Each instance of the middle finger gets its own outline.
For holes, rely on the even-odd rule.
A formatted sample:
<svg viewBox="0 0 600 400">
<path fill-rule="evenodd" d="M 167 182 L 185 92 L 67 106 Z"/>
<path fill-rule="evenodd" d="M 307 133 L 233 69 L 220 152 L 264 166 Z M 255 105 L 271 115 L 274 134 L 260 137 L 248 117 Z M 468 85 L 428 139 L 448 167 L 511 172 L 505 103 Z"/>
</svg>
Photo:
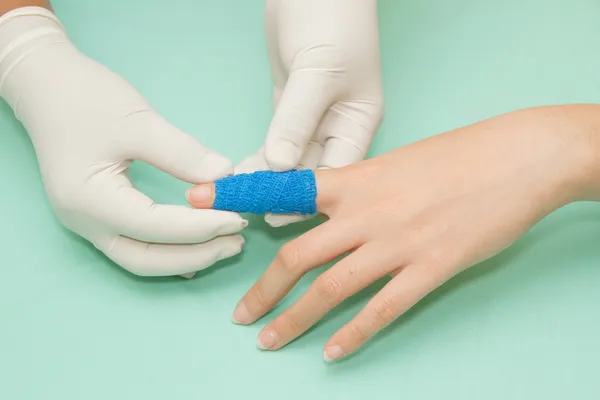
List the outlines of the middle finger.
<svg viewBox="0 0 600 400">
<path fill-rule="evenodd" d="M 352 227 L 353 223 L 351 219 L 346 220 L 330 220 L 305 233 L 299 237 L 283 246 L 271 264 L 265 272 L 246 294 L 238 304 L 234 312 L 233 321 L 242 324 L 249 324 L 261 317 L 281 300 L 293 287 L 305 273 L 327 263 L 347 251 L 360 246 L 360 237 Z"/>
<path fill-rule="evenodd" d="M 397 256 L 381 258 L 381 255 L 390 254 L 389 245 L 379 242 L 369 242 L 356 250 L 317 278 L 302 297 L 273 321 L 265 327 L 259 335 L 258 342 L 259 347 L 266 350 L 275 350 L 284 346 L 305 332 L 317 322 L 332 309 L 351 296 L 398 268 Z"/>
</svg>

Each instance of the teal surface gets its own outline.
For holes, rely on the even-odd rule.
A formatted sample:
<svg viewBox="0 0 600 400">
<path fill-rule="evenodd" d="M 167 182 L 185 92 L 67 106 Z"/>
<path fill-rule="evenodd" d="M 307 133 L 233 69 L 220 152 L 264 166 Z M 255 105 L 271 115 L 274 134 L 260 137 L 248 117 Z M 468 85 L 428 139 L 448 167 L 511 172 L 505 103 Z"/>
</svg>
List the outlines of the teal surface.
<svg viewBox="0 0 600 400">
<path fill-rule="evenodd" d="M 358 311 L 378 287 L 374 287 L 348 301 L 305 336 L 278 353 L 264 353 L 254 347 L 258 331 L 273 314 L 251 327 L 234 326 L 229 320 L 235 304 L 266 267 L 281 244 L 312 224 L 272 231 L 259 219 L 251 219 L 244 253 L 188 281 L 177 278 L 143 279 L 127 274 L 57 224 L 49 208 L 28 138 L 3 103 L 0 112 L 1 249 L 0 306 L 0 400 L 85 399 L 355 399 L 378 398 L 427 399 L 600 399 L 600 204 L 585 203 L 569 206 L 539 224 L 512 248 L 444 285 L 350 359 L 335 365 L 322 362 L 324 341 Z M 387 115 L 370 153 L 375 155 L 416 140 L 510 110 L 532 105 L 600 101 L 600 3 L 595 0 L 380 0 L 380 24 Z M 163 115 L 207 145 L 237 161 L 260 145 L 271 117 L 271 85 L 263 33 L 263 0 L 177 0 L 152 2 L 145 0 L 54 0 L 56 12 L 81 50 L 127 78 Z M 132 168 L 136 185 L 159 201 L 184 204 L 185 185 L 140 163 Z M 276 310 L 280 311 L 307 287 L 308 278 Z"/>
</svg>

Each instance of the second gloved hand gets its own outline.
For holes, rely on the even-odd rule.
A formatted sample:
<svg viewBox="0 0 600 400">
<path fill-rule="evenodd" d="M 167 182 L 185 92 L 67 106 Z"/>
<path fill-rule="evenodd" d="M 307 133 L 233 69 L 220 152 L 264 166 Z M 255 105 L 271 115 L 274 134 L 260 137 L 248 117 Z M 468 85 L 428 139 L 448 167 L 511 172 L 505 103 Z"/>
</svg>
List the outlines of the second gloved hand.
<svg viewBox="0 0 600 400">
<path fill-rule="evenodd" d="M 115 262 L 135 274 L 147 276 L 161 276 L 190 274 L 240 252 L 244 241 L 242 237 L 234 234 L 246 227 L 246 222 L 236 213 L 194 209 L 182 206 L 156 204 L 148 197 L 135 189 L 127 175 L 129 164 L 136 159 L 146 162 L 188 183 L 199 183 L 219 178 L 233 173 L 233 165 L 229 160 L 205 148 L 191 136 L 177 129 L 156 113 L 140 94 L 119 76 L 79 52 L 70 41 L 54 14 L 43 8 L 27 7 L 12 11 L 0 18 L 0 92 L 30 135 L 34 145 L 46 190 L 55 213 L 63 225 L 88 240 Z"/>
<path fill-rule="evenodd" d="M 258 170 L 323 169 L 342 167 L 363 160 L 383 116 L 383 98 L 381 78 L 377 13 L 377 0 L 306 0 L 300 1 L 266 0 L 266 35 L 274 86 L 274 114 L 264 146 L 255 154 L 242 161 L 236 168 L 236 174 Z M 266 214 L 266 220 L 273 226 L 282 226 L 308 217 Z"/>
</svg>

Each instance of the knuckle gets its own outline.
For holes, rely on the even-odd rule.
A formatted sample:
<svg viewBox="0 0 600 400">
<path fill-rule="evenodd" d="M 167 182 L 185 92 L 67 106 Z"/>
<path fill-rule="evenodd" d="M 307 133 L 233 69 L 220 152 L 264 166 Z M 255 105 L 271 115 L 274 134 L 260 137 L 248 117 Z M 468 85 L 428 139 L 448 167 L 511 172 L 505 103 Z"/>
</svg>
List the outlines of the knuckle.
<svg viewBox="0 0 600 400">
<path fill-rule="evenodd" d="M 308 128 L 310 128 L 310 122 L 303 113 L 298 111 L 296 112 L 288 112 L 285 114 L 285 118 L 274 118 L 273 122 L 269 131 L 278 134 L 276 135 L 269 135 L 266 142 L 266 152 L 269 153 L 276 148 L 273 144 L 279 144 L 282 139 L 291 143 L 296 146 L 298 146 L 304 132 L 307 132 Z"/>
<path fill-rule="evenodd" d="M 301 269 L 301 255 L 299 247 L 293 242 L 289 242 L 284 245 L 277 254 L 276 259 L 277 264 L 289 272 L 295 274 Z"/>
<path fill-rule="evenodd" d="M 405 232 L 407 239 L 409 239 L 411 243 L 417 243 L 422 241 L 427 234 L 430 229 L 429 225 L 427 223 L 415 222 L 408 228 L 407 228 Z"/>
<path fill-rule="evenodd" d="M 361 269 L 361 264 L 356 262 L 352 262 L 348 267 L 348 275 L 352 277 L 356 277 L 360 272 L 362 268 Z"/>
<path fill-rule="evenodd" d="M 349 336 L 354 343 L 362 343 L 367 341 L 369 337 L 369 335 L 353 321 L 352 321 L 348 323 Z"/>
<path fill-rule="evenodd" d="M 343 292 L 342 287 L 339 281 L 334 277 L 330 275 L 322 275 L 317 278 L 314 284 L 315 289 L 318 295 L 327 305 L 331 306 L 335 305 L 340 302 L 341 297 Z"/>
<path fill-rule="evenodd" d="M 421 263 L 423 266 L 423 268 L 429 271 L 435 271 L 442 268 L 450 262 L 449 258 L 450 254 L 446 253 L 437 246 L 430 248 L 428 248 L 422 252 L 421 259 Z"/>
<path fill-rule="evenodd" d="M 288 312 L 281 315 L 277 324 L 279 328 L 277 329 L 284 331 L 291 336 L 296 336 L 301 334 L 305 330 L 301 326 L 298 321 L 291 313 Z"/>
<path fill-rule="evenodd" d="M 267 307 L 269 306 L 269 302 L 266 297 L 264 292 L 259 285 L 254 285 L 250 291 L 250 296 L 253 298 L 256 305 L 261 308 Z"/>
<path fill-rule="evenodd" d="M 160 270 L 154 263 L 150 262 L 148 255 L 150 253 L 152 245 L 148 243 L 142 248 L 136 249 L 136 251 L 126 251 L 118 244 L 122 236 L 118 236 L 117 238 L 100 246 L 99 249 L 111 260 L 125 270 L 134 275 L 142 277 L 153 277 L 161 275 Z"/>
<path fill-rule="evenodd" d="M 371 310 L 377 324 L 381 326 L 386 326 L 395 320 L 398 314 L 398 309 L 395 303 L 392 299 L 386 299 L 380 303 L 373 306 Z"/>
<path fill-rule="evenodd" d="M 325 69 L 328 73 L 335 74 L 345 73 L 345 68 L 344 68 L 348 61 L 346 53 L 339 46 L 331 45 L 322 45 L 318 46 L 311 46 L 299 52 L 293 57 L 294 61 L 293 70 L 297 71 L 309 68 L 313 68 L 316 66 Z"/>
</svg>

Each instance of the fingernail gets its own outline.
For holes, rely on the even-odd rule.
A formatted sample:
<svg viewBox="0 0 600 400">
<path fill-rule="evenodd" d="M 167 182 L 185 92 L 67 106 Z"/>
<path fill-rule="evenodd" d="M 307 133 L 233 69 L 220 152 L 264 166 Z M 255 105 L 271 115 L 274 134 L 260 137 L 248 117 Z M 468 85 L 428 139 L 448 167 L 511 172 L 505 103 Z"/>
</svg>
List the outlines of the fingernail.
<svg viewBox="0 0 600 400">
<path fill-rule="evenodd" d="M 257 345 L 260 349 L 265 350 L 269 350 L 274 348 L 279 342 L 279 338 L 276 332 L 271 330 L 266 330 L 260 334 L 258 338 Z"/>
<path fill-rule="evenodd" d="M 242 228 L 246 228 L 248 226 L 249 222 L 246 220 L 242 220 L 242 224 L 241 222 Z"/>
<path fill-rule="evenodd" d="M 188 190 L 187 196 L 190 202 L 195 203 L 202 203 L 206 201 L 211 199 L 212 195 L 212 188 L 208 185 L 199 185 Z"/>
<path fill-rule="evenodd" d="M 341 358 L 344 354 L 343 350 L 340 346 L 336 345 L 325 348 L 323 356 L 325 361 L 332 361 Z"/>
<path fill-rule="evenodd" d="M 241 324 L 248 324 L 251 322 L 251 318 L 247 309 L 244 303 L 240 302 L 236 307 L 234 311 L 233 316 L 232 318 L 234 323 Z"/>
</svg>

